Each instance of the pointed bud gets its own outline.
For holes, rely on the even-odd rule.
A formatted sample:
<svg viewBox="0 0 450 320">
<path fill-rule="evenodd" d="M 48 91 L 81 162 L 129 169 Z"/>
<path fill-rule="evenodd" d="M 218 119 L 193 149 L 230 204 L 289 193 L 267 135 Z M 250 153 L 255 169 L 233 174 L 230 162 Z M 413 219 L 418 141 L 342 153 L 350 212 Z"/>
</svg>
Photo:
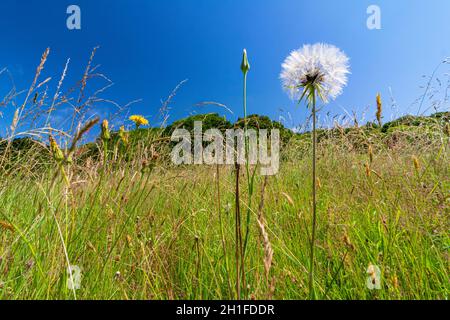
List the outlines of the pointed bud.
<svg viewBox="0 0 450 320">
<path fill-rule="evenodd" d="M 124 144 L 125 146 L 128 145 L 128 134 L 125 130 L 125 127 L 123 126 L 121 126 L 119 132 L 119 136 L 121 140 Z"/>
<path fill-rule="evenodd" d="M 248 60 L 246 48 L 245 50 L 244 48 L 243 53 L 243 57 L 241 65 L 241 69 L 244 74 L 246 74 L 250 69 L 250 65 Z"/>
<path fill-rule="evenodd" d="M 61 163 L 64 159 L 64 155 L 63 153 L 56 142 L 54 138 L 50 135 L 49 138 L 50 145 L 50 149 L 54 159 L 57 163 Z"/>
<path fill-rule="evenodd" d="M 103 120 L 101 128 L 101 136 L 102 140 L 106 141 L 110 140 L 111 137 L 110 134 L 108 121 L 106 120 L 107 119 Z"/>
</svg>

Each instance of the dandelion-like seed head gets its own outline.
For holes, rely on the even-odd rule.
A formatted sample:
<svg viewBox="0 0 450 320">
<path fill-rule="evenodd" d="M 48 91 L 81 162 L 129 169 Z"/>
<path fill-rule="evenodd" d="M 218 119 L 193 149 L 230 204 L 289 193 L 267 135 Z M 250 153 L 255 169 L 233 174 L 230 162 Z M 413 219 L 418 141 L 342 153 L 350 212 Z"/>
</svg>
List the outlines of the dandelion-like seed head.
<svg viewBox="0 0 450 320">
<path fill-rule="evenodd" d="M 347 83 L 347 74 L 349 74 L 349 58 L 338 48 L 332 45 L 319 43 L 312 45 L 305 45 L 300 49 L 293 51 L 286 59 L 282 65 L 282 71 L 280 76 L 284 89 L 288 92 L 292 99 L 301 100 L 304 96 L 308 97 L 311 90 L 315 90 L 317 94 L 325 103 L 338 97 L 342 92 L 344 87 Z"/>
</svg>

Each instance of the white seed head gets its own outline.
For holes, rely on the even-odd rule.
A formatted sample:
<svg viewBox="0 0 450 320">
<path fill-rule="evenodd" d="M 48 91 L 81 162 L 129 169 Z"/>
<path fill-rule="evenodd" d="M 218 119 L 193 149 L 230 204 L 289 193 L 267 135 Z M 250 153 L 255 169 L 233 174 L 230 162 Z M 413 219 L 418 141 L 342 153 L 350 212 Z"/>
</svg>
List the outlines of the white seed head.
<svg viewBox="0 0 450 320">
<path fill-rule="evenodd" d="M 326 102 L 336 99 L 342 92 L 344 87 L 347 83 L 347 74 L 349 74 L 349 58 L 337 47 L 327 44 L 319 43 L 312 45 L 305 45 L 300 49 L 293 51 L 286 59 L 282 65 L 282 71 L 280 75 L 283 87 L 288 93 L 292 99 L 298 100 L 302 96 L 305 85 L 312 81 L 316 81 L 316 84 L 321 87 L 320 97 Z"/>
</svg>

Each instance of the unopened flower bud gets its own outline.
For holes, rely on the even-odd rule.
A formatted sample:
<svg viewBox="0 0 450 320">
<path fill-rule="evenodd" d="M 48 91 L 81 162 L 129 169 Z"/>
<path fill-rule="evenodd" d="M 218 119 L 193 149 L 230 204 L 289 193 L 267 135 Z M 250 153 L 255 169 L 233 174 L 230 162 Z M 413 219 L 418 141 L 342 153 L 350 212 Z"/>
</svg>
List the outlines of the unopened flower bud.
<svg viewBox="0 0 450 320">
<path fill-rule="evenodd" d="M 119 136 L 121 140 L 124 144 L 125 146 L 128 145 L 128 134 L 125 130 L 124 126 L 121 126 L 119 130 Z"/>
<path fill-rule="evenodd" d="M 111 136 L 110 134 L 108 121 L 106 120 L 107 119 L 103 120 L 101 127 L 101 137 L 103 141 L 107 141 L 110 140 Z"/>
<path fill-rule="evenodd" d="M 244 74 L 246 74 L 250 69 L 250 65 L 248 60 L 246 48 L 245 50 L 244 48 L 243 53 L 243 57 L 241 65 L 241 69 Z"/>
<path fill-rule="evenodd" d="M 64 155 L 55 140 L 52 136 L 49 136 L 50 148 L 52 155 L 55 161 L 59 163 L 63 161 L 64 159 Z"/>
</svg>

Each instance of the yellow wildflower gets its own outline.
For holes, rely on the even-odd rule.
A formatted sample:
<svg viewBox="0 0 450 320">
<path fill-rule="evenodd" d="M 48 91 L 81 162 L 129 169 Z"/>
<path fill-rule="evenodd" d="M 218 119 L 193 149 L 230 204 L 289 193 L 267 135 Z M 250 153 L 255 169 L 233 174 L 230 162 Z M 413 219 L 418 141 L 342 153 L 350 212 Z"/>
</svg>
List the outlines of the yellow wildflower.
<svg viewBox="0 0 450 320">
<path fill-rule="evenodd" d="M 138 115 L 133 115 L 128 119 L 134 122 L 137 128 L 138 128 L 143 125 L 145 125 L 144 126 L 149 124 L 148 120 L 143 117 L 144 116 Z"/>
</svg>

